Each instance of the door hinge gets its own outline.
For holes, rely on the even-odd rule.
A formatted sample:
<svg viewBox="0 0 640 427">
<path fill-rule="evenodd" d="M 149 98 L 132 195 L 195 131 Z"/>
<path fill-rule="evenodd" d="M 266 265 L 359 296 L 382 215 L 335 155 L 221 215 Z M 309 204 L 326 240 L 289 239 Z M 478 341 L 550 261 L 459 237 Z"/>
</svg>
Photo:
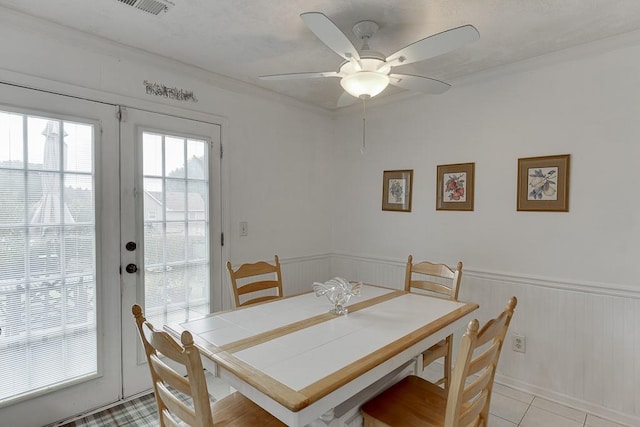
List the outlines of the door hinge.
<svg viewBox="0 0 640 427">
<path fill-rule="evenodd" d="M 224 246 L 224 233 L 221 233 L 221 246 Z"/>
<path fill-rule="evenodd" d="M 127 113 L 126 108 L 122 107 L 118 107 L 117 111 L 116 112 L 116 117 L 118 121 L 122 122 L 126 122 L 127 120 Z"/>
<path fill-rule="evenodd" d="M 223 157 L 223 146 L 221 142 L 220 144 L 220 159 L 224 158 Z"/>
</svg>

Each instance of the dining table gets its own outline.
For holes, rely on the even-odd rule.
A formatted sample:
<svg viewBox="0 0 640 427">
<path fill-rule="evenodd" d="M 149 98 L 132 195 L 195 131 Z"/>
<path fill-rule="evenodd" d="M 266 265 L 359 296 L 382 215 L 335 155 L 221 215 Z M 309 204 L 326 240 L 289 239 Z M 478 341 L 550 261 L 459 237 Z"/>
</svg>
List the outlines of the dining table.
<svg viewBox="0 0 640 427">
<path fill-rule="evenodd" d="M 479 306 L 475 303 L 450 300 L 406 291 L 364 284 L 359 295 L 350 299 L 347 315 L 338 315 L 328 312 L 332 307 L 328 300 L 311 292 L 208 315 L 199 319 L 165 325 L 165 329 L 176 338 L 185 330 L 192 332 L 205 368 L 289 426 L 348 426 L 361 425 L 359 407 L 367 400 L 407 375 L 422 373 L 422 353 L 432 345 L 465 326 Z"/>
</svg>

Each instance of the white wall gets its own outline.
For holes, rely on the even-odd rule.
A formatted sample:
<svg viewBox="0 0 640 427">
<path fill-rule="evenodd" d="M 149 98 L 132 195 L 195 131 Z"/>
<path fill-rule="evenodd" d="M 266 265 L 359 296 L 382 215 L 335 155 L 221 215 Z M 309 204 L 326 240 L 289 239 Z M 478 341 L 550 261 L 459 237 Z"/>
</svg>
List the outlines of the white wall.
<svg viewBox="0 0 640 427">
<path fill-rule="evenodd" d="M 322 110 L 296 103 L 283 97 L 168 60 L 99 39 L 77 34 L 60 27 L 1 8 L 0 22 L 0 81 L 19 84 L 47 90 L 198 119 L 211 120 L 222 124 L 224 151 L 222 166 L 225 243 L 225 259 L 237 263 L 272 258 L 277 252 L 286 264 L 315 261 L 315 269 L 328 268 L 327 254 L 330 246 L 330 221 L 325 174 L 330 163 L 331 115 Z M 181 102 L 145 94 L 144 80 L 193 91 L 199 102 Z M 239 237 L 239 221 L 249 221 L 248 237 Z"/>
<path fill-rule="evenodd" d="M 521 297 L 511 330 L 526 334 L 528 347 L 525 355 L 505 351 L 500 369 L 504 382 L 635 425 L 640 425 L 640 290 L 638 198 L 636 188 L 640 151 L 640 84 L 640 38 L 636 33 L 632 44 L 629 36 L 511 66 L 459 84 L 445 95 L 415 97 L 393 104 L 367 107 L 367 151 L 360 155 L 361 123 L 360 112 L 339 118 L 333 157 L 335 171 L 333 212 L 333 273 L 402 286 L 402 264 L 411 252 L 418 259 L 465 264 L 462 297 L 481 302 L 480 318 L 498 314 L 510 293 Z M 517 158 L 571 153 L 569 213 L 516 212 Z M 476 162 L 474 212 L 435 211 L 436 165 Z M 413 208 L 411 213 L 381 211 L 382 171 L 395 169 L 414 169 Z"/>
</svg>

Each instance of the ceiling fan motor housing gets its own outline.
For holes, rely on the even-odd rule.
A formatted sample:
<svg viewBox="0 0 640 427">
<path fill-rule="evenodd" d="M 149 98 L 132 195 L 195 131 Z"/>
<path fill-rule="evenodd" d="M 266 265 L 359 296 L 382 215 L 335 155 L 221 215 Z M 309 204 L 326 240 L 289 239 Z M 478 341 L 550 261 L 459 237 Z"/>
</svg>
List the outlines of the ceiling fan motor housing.
<svg viewBox="0 0 640 427">
<path fill-rule="evenodd" d="M 355 35 L 366 43 L 368 39 L 370 39 L 373 35 L 379 28 L 379 26 L 376 22 L 368 20 L 364 20 L 357 23 L 352 27 L 352 30 Z"/>
<path fill-rule="evenodd" d="M 351 61 L 346 61 L 341 64 L 340 69 L 340 73 L 348 75 L 361 71 L 369 71 L 378 72 L 384 74 L 389 74 L 391 67 L 387 65 L 383 57 L 378 52 L 370 51 L 364 51 L 361 55 L 359 65 Z M 371 53 L 374 55 L 367 55 L 367 53 Z"/>
</svg>

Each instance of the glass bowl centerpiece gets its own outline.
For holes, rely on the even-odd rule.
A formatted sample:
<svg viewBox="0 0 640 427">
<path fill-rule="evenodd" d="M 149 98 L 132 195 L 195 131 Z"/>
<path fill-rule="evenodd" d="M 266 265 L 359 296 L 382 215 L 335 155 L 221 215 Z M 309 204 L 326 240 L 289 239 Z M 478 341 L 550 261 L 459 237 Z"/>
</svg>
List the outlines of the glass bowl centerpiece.
<svg viewBox="0 0 640 427">
<path fill-rule="evenodd" d="M 340 277 L 336 277 L 324 283 L 314 282 L 313 286 L 316 296 L 320 296 L 325 295 L 329 301 L 333 304 L 333 308 L 328 311 L 331 313 L 341 315 L 346 315 L 349 310 L 345 307 L 351 297 L 359 295 L 362 287 L 362 282 L 350 282 Z"/>
</svg>

